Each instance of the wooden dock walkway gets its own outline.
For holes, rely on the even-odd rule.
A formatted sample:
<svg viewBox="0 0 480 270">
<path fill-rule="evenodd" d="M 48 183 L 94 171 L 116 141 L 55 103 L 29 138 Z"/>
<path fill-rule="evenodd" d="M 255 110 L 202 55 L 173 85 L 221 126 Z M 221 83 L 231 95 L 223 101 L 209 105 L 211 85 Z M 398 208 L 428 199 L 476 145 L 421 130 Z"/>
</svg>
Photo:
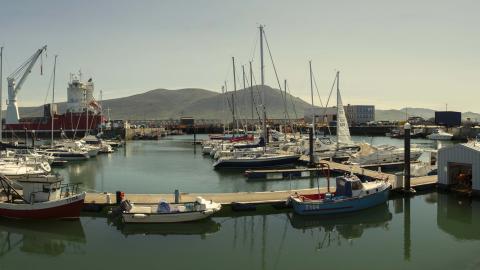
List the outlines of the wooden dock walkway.
<svg viewBox="0 0 480 270">
<path fill-rule="evenodd" d="M 308 194 L 314 194 L 318 193 L 318 188 L 311 188 L 309 189 L 288 190 L 280 191 L 252 192 L 215 193 L 181 193 L 180 199 L 184 202 L 189 201 L 193 201 L 199 196 L 205 199 L 214 201 L 226 205 L 234 203 L 270 204 L 285 202 L 289 196 L 295 193 Z M 174 202 L 174 196 L 172 192 L 171 194 L 125 194 L 125 199 L 139 203 L 157 203 L 161 200 L 165 200 L 169 202 Z M 102 205 L 111 205 L 115 204 L 115 194 L 110 194 L 111 201 L 107 204 L 107 194 L 101 193 L 87 193 L 85 204 Z M 411 185 L 414 188 L 429 186 L 437 184 L 437 176 L 426 176 L 422 177 L 412 178 Z M 335 191 L 335 187 L 332 180 L 330 192 Z M 327 187 L 321 187 L 320 192 L 327 192 Z M 392 182 L 393 188 L 396 189 L 395 183 Z"/>
</svg>

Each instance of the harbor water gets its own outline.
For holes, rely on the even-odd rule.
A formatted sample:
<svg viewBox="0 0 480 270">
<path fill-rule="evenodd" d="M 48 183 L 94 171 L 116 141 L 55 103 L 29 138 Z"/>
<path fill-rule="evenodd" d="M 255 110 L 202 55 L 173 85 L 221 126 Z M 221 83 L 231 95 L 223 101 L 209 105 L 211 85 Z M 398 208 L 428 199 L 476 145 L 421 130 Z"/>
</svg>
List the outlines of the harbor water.
<svg viewBox="0 0 480 270">
<path fill-rule="evenodd" d="M 305 188 L 315 188 L 318 182 L 314 179 L 308 179 L 276 181 L 247 181 L 242 171 L 232 170 L 215 171 L 212 166 L 214 162 L 210 157 L 202 155 L 200 146 L 196 145 L 196 152 L 192 144 L 193 136 L 186 135 L 169 137 L 156 141 L 132 141 L 127 143 L 125 148 L 121 148 L 115 153 L 108 155 L 99 155 L 97 158 L 79 162 L 73 162 L 64 168 L 54 170 L 65 177 L 66 182 L 82 183 L 82 188 L 88 191 L 105 192 L 114 192 L 118 190 L 130 193 L 173 193 L 176 188 L 183 192 L 201 192 L 205 193 L 220 192 L 261 191 L 296 189 Z M 379 145 L 388 144 L 403 147 L 403 140 L 380 137 L 365 137 L 353 136 L 353 140 Z M 433 141 L 422 139 L 416 139 L 411 142 L 424 149 L 435 149 L 440 146 Z M 197 136 L 199 140 L 206 138 L 206 136 Z M 321 185 L 325 185 L 325 181 L 320 181 Z"/>
<path fill-rule="evenodd" d="M 356 213 L 331 217 L 299 217 L 288 210 L 276 210 L 269 206 L 262 206 L 254 212 L 223 212 L 205 221 L 184 224 L 142 225 L 134 224 L 124 225 L 99 213 L 84 213 L 78 221 L 42 221 L 37 222 L 0 219 L 0 269 L 104 269 L 125 269 L 142 267 L 176 269 L 293 269 L 297 268 L 318 269 L 480 269 L 480 230 L 480 201 L 456 195 L 432 192 L 418 195 L 411 198 L 393 198 L 385 205 Z M 163 140 L 130 142 L 115 153 L 98 156 L 95 160 L 73 163 L 56 170 L 70 182 L 81 183 L 83 189 L 112 192 L 119 190 L 131 193 L 169 193 L 176 189 L 186 192 L 218 192 L 257 191 L 315 187 L 316 183 L 310 179 L 250 182 L 238 171 L 217 172 L 212 169 L 212 160 L 201 155 L 200 147 L 195 154 L 191 137 L 181 136 Z M 377 144 L 391 144 L 402 145 L 402 140 L 357 137 L 356 140 L 364 140 Z M 426 140 L 413 141 L 425 148 L 436 149 L 438 145 Z"/>
</svg>

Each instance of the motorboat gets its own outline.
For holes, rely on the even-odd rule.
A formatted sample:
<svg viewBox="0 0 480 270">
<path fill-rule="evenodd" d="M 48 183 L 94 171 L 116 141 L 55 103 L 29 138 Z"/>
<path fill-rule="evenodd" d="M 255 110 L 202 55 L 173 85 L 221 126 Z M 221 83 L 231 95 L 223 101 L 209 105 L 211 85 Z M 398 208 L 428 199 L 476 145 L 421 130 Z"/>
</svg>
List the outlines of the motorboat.
<svg viewBox="0 0 480 270">
<path fill-rule="evenodd" d="M 348 162 L 350 163 L 362 165 L 372 165 L 390 163 L 404 162 L 404 149 L 395 146 L 387 145 L 374 146 L 369 144 L 361 144 L 361 150 L 350 158 Z M 420 148 L 412 147 L 410 151 L 410 161 L 417 161 L 420 157 L 424 151 Z"/>
<path fill-rule="evenodd" d="M 27 177 L 14 181 L 22 187 L 22 195 L 14 188 L 10 179 L 4 176 L 0 176 L 0 185 L 3 190 L 0 194 L 0 216 L 10 218 L 41 219 L 53 219 L 78 218 L 80 214 L 86 194 L 85 192 L 79 193 L 76 192 L 78 186 L 74 185 L 62 185 L 63 180 L 60 176 L 50 175 Z"/>
<path fill-rule="evenodd" d="M 301 215 L 320 215 L 333 214 L 358 211 L 383 204 L 388 200 L 389 191 L 391 187 L 390 183 L 380 180 L 362 183 L 358 177 L 354 175 L 344 175 L 336 178 L 336 191 L 316 194 L 295 194 L 289 197 L 289 202 L 293 207 L 295 213 Z"/>
<path fill-rule="evenodd" d="M 85 137 L 80 141 L 82 142 L 87 146 L 94 146 L 99 149 L 99 152 L 97 153 L 113 153 L 114 151 L 112 146 L 100 139 L 92 135 L 89 135 Z"/>
<path fill-rule="evenodd" d="M 446 132 L 439 129 L 435 129 L 431 134 L 427 135 L 427 138 L 431 140 L 452 140 L 453 136 L 452 134 Z"/>
<path fill-rule="evenodd" d="M 60 147 L 55 148 L 47 149 L 39 151 L 39 153 L 44 153 L 52 155 L 55 159 L 55 160 L 70 161 L 85 160 L 89 158 L 90 158 L 89 154 L 87 151 L 83 151 L 79 150 L 78 151 L 68 148 Z"/>
<path fill-rule="evenodd" d="M 48 164 L 48 163 L 32 166 L 19 161 L 15 162 L 9 162 L 4 160 L 0 162 L 0 174 L 12 178 L 22 178 L 26 176 L 38 175 L 42 175 L 46 174 L 52 170 Z"/>
<path fill-rule="evenodd" d="M 1 153 L 1 157 L 0 166 L 4 167 L 0 169 L 0 171 L 10 170 L 9 169 L 13 170 L 15 175 L 24 174 L 28 171 L 40 171 L 40 173 L 47 173 L 51 172 L 51 164 L 54 158 L 50 156 L 40 154 L 35 152 L 29 153 L 26 151 L 32 151 L 27 149 L 15 149 L 13 150 L 7 150 Z M 4 173 L 4 175 L 10 176 L 13 174 L 9 173 Z"/>
<path fill-rule="evenodd" d="M 204 219 L 210 216 L 221 209 L 221 205 L 212 201 L 208 201 L 198 196 L 194 202 L 178 203 L 169 203 L 165 201 L 162 201 L 156 204 L 133 203 L 127 200 L 122 202 L 121 208 L 123 209 L 122 218 L 124 223 L 170 223 L 194 221 Z"/>
</svg>

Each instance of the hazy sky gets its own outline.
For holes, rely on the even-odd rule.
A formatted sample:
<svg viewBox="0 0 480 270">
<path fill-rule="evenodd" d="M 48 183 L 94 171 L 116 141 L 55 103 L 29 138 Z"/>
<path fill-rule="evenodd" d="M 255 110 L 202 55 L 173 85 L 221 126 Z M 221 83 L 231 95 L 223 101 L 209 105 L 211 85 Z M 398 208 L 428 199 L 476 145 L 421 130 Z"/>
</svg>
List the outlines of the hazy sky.
<svg viewBox="0 0 480 270">
<path fill-rule="evenodd" d="M 479 111 L 480 89 L 480 28 L 480 1 L 386 1 L 339 1 L 226 1 L 100 1 L 0 0 L 0 45 L 4 46 L 4 100 L 6 96 L 5 77 L 44 44 L 48 44 L 48 58 L 44 60 L 44 76 L 40 76 L 38 63 L 18 97 L 20 105 L 44 104 L 53 62 L 53 55 L 58 54 L 56 97 L 63 102 L 66 98 L 66 88 L 69 74 L 81 69 L 85 78 L 94 77 L 97 94 L 101 88 L 106 99 L 136 94 L 157 88 L 173 89 L 195 87 L 218 91 L 225 79 L 232 89 L 231 57 L 236 56 L 238 68 L 254 57 L 254 72 L 259 79 L 258 44 L 255 51 L 259 23 L 266 25 L 265 30 L 281 80 L 288 79 L 292 94 L 309 100 L 308 59 L 312 60 L 315 74 L 322 96 L 327 95 L 336 70 L 341 70 L 341 87 L 344 103 L 359 104 L 373 104 L 380 108 L 423 107 L 442 110 L 448 102 L 449 109 Z M 266 57 L 266 83 L 272 86 L 277 86 L 270 61 Z"/>
</svg>

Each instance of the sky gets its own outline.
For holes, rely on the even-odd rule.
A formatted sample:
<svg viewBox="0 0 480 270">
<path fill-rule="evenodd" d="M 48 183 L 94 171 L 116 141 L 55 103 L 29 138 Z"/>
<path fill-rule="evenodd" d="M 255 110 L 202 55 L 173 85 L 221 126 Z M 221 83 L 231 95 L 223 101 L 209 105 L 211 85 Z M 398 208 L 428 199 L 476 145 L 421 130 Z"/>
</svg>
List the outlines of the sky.
<svg viewBox="0 0 480 270">
<path fill-rule="evenodd" d="M 84 80 L 93 77 L 97 99 L 101 89 L 105 99 L 127 96 L 158 88 L 177 89 L 193 87 L 219 91 L 226 80 L 229 89 L 233 89 L 232 56 L 236 58 L 237 72 L 241 77 L 241 66 L 252 60 L 255 77 L 259 79 L 258 25 L 264 25 L 267 39 L 280 80 L 287 79 L 291 94 L 310 102 L 310 91 L 308 61 L 312 61 L 313 71 L 322 99 L 326 99 L 336 72 L 340 71 L 340 87 L 344 104 L 371 104 L 380 109 L 419 107 L 443 110 L 448 103 L 448 109 L 479 112 L 480 30 L 480 1 L 444 1 L 440 0 L 406 1 L 373 0 L 355 1 L 332 0 L 296 1 L 272 0 L 255 1 L 203 0 L 150 1 L 96 0 L 75 1 L 63 0 L 0 0 L 0 46 L 4 47 L 3 99 L 6 99 L 6 77 L 44 44 L 48 46 L 48 55 L 43 60 L 43 77 L 38 62 L 18 95 L 19 106 L 40 105 L 51 99 L 49 88 L 54 56 L 58 55 L 55 97 L 57 101 L 65 101 L 67 84 L 71 73 L 82 72 Z M 265 78 L 268 85 L 278 87 L 270 58 L 266 51 L 265 64 Z"/>
</svg>

